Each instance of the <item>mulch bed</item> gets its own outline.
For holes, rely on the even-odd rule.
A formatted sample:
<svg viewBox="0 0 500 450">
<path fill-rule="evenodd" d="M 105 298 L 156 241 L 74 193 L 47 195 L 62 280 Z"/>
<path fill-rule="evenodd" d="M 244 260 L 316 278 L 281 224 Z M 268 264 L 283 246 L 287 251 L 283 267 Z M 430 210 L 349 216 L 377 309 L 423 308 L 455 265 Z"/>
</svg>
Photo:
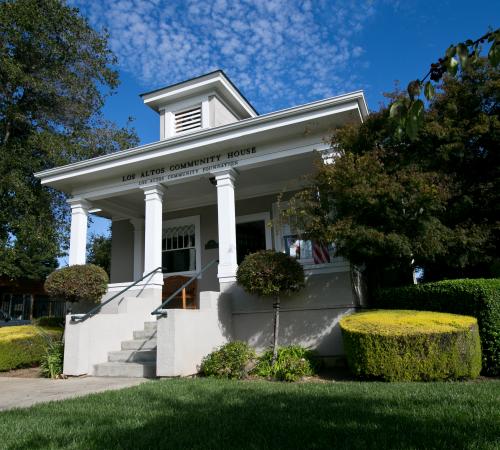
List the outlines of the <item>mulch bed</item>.
<svg viewBox="0 0 500 450">
<path fill-rule="evenodd" d="M 5 377 L 28 378 L 41 378 L 40 367 L 29 367 L 31 368 L 27 368 L 15 369 L 10 371 L 4 372 L 0 372 L 0 377 Z"/>
</svg>

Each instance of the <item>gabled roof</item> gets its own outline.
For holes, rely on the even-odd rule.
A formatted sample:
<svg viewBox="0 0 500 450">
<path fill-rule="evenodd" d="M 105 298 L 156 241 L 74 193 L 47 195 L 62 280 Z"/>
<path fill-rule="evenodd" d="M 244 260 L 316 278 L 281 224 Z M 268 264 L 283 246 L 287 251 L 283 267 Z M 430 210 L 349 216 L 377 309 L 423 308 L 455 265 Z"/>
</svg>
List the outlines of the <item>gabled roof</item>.
<svg viewBox="0 0 500 450">
<path fill-rule="evenodd" d="M 174 102 L 209 91 L 215 91 L 240 115 L 240 119 L 255 117 L 259 114 L 251 104 L 222 70 L 217 70 L 185 81 L 147 92 L 140 95 L 146 105 L 158 112 L 161 107 Z"/>
</svg>

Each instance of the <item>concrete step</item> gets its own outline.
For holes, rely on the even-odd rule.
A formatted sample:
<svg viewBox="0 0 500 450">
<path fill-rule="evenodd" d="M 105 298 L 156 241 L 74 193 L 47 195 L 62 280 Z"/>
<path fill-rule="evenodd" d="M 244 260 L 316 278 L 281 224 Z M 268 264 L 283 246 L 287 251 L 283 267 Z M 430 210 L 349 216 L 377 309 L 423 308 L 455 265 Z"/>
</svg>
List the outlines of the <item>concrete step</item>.
<svg viewBox="0 0 500 450">
<path fill-rule="evenodd" d="M 121 362 L 108 362 L 95 365 L 95 376 L 108 377 L 140 377 L 151 378 L 156 377 L 156 363 L 148 362 L 137 363 Z"/>
<path fill-rule="evenodd" d="M 121 350 L 151 350 L 156 349 L 157 342 L 155 337 L 150 339 L 137 339 L 125 341 L 122 341 L 121 346 Z"/>
<path fill-rule="evenodd" d="M 156 338 L 156 333 L 157 333 L 156 329 L 154 330 L 142 330 L 134 331 L 133 334 L 133 339 L 147 339 Z"/>
<path fill-rule="evenodd" d="M 123 350 L 121 351 L 113 351 L 108 353 L 108 362 L 151 362 L 156 363 L 156 350 Z"/>
<path fill-rule="evenodd" d="M 156 330 L 157 328 L 157 321 L 146 321 L 148 322 L 144 322 L 144 329 L 145 331 Z"/>
</svg>

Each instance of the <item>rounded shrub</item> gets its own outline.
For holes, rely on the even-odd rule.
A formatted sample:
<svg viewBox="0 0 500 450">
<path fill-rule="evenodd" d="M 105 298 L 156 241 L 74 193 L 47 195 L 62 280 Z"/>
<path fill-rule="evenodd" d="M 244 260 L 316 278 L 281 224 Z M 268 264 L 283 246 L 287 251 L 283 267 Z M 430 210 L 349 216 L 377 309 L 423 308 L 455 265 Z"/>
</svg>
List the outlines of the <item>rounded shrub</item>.
<svg viewBox="0 0 500 450">
<path fill-rule="evenodd" d="M 52 297 L 62 299 L 69 302 L 85 301 L 98 302 L 106 292 L 109 280 L 107 273 L 101 267 L 91 264 L 85 265 L 74 265 L 59 269 L 51 273 L 47 278 L 44 286 L 47 293 Z"/>
<path fill-rule="evenodd" d="M 268 378 L 273 378 L 278 380 L 291 382 L 296 381 L 306 376 L 316 375 L 317 363 L 314 357 L 314 352 L 300 346 L 294 345 L 289 346 L 278 348 L 277 357 L 273 365 L 273 350 L 266 351 L 263 355 L 259 357 L 258 362 L 253 372 L 256 375 Z"/>
<path fill-rule="evenodd" d="M 242 263 L 239 266 L 237 272 L 237 281 L 248 293 L 263 297 L 275 297 L 288 294 L 299 291 L 304 285 L 304 272 L 302 266 L 296 259 L 292 258 L 284 253 L 277 252 L 270 250 L 264 250 L 246 256 Z"/>
<path fill-rule="evenodd" d="M 365 378 L 374 378 L 392 381 L 421 381 L 452 379 L 474 378 L 479 375 L 481 368 L 481 351 L 477 321 L 473 317 L 451 314 L 422 311 L 396 310 L 376 310 L 368 312 L 362 312 L 343 318 L 340 322 L 348 364 L 354 375 Z"/>
<path fill-rule="evenodd" d="M 202 359 L 200 371 L 203 376 L 230 379 L 241 379 L 246 377 L 251 366 L 256 357 L 256 353 L 247 343 L 239 341 L 235 341 L 223 345 Z"/>
</svg>

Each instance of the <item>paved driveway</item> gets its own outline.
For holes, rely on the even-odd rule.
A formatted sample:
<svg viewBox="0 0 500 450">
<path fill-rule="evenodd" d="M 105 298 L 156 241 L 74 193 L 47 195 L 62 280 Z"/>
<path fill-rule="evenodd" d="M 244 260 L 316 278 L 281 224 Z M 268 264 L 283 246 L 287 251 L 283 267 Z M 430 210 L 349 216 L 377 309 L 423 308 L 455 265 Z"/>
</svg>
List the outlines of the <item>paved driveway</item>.
<svg viewBox="0 0 500 450">
<path fill-rule="evenodd" d="M 79 377 L 62 380 L 54 380 L 42 378 L 19 378 L 7 377 L 5 378 L 0 378 L 0 411 L 20 407 L 28 407 L 40 403 L 82 396 L 87 394 L 120 389 L 137 385 L 149 381 L 143 378 Z"/>
</svg>

